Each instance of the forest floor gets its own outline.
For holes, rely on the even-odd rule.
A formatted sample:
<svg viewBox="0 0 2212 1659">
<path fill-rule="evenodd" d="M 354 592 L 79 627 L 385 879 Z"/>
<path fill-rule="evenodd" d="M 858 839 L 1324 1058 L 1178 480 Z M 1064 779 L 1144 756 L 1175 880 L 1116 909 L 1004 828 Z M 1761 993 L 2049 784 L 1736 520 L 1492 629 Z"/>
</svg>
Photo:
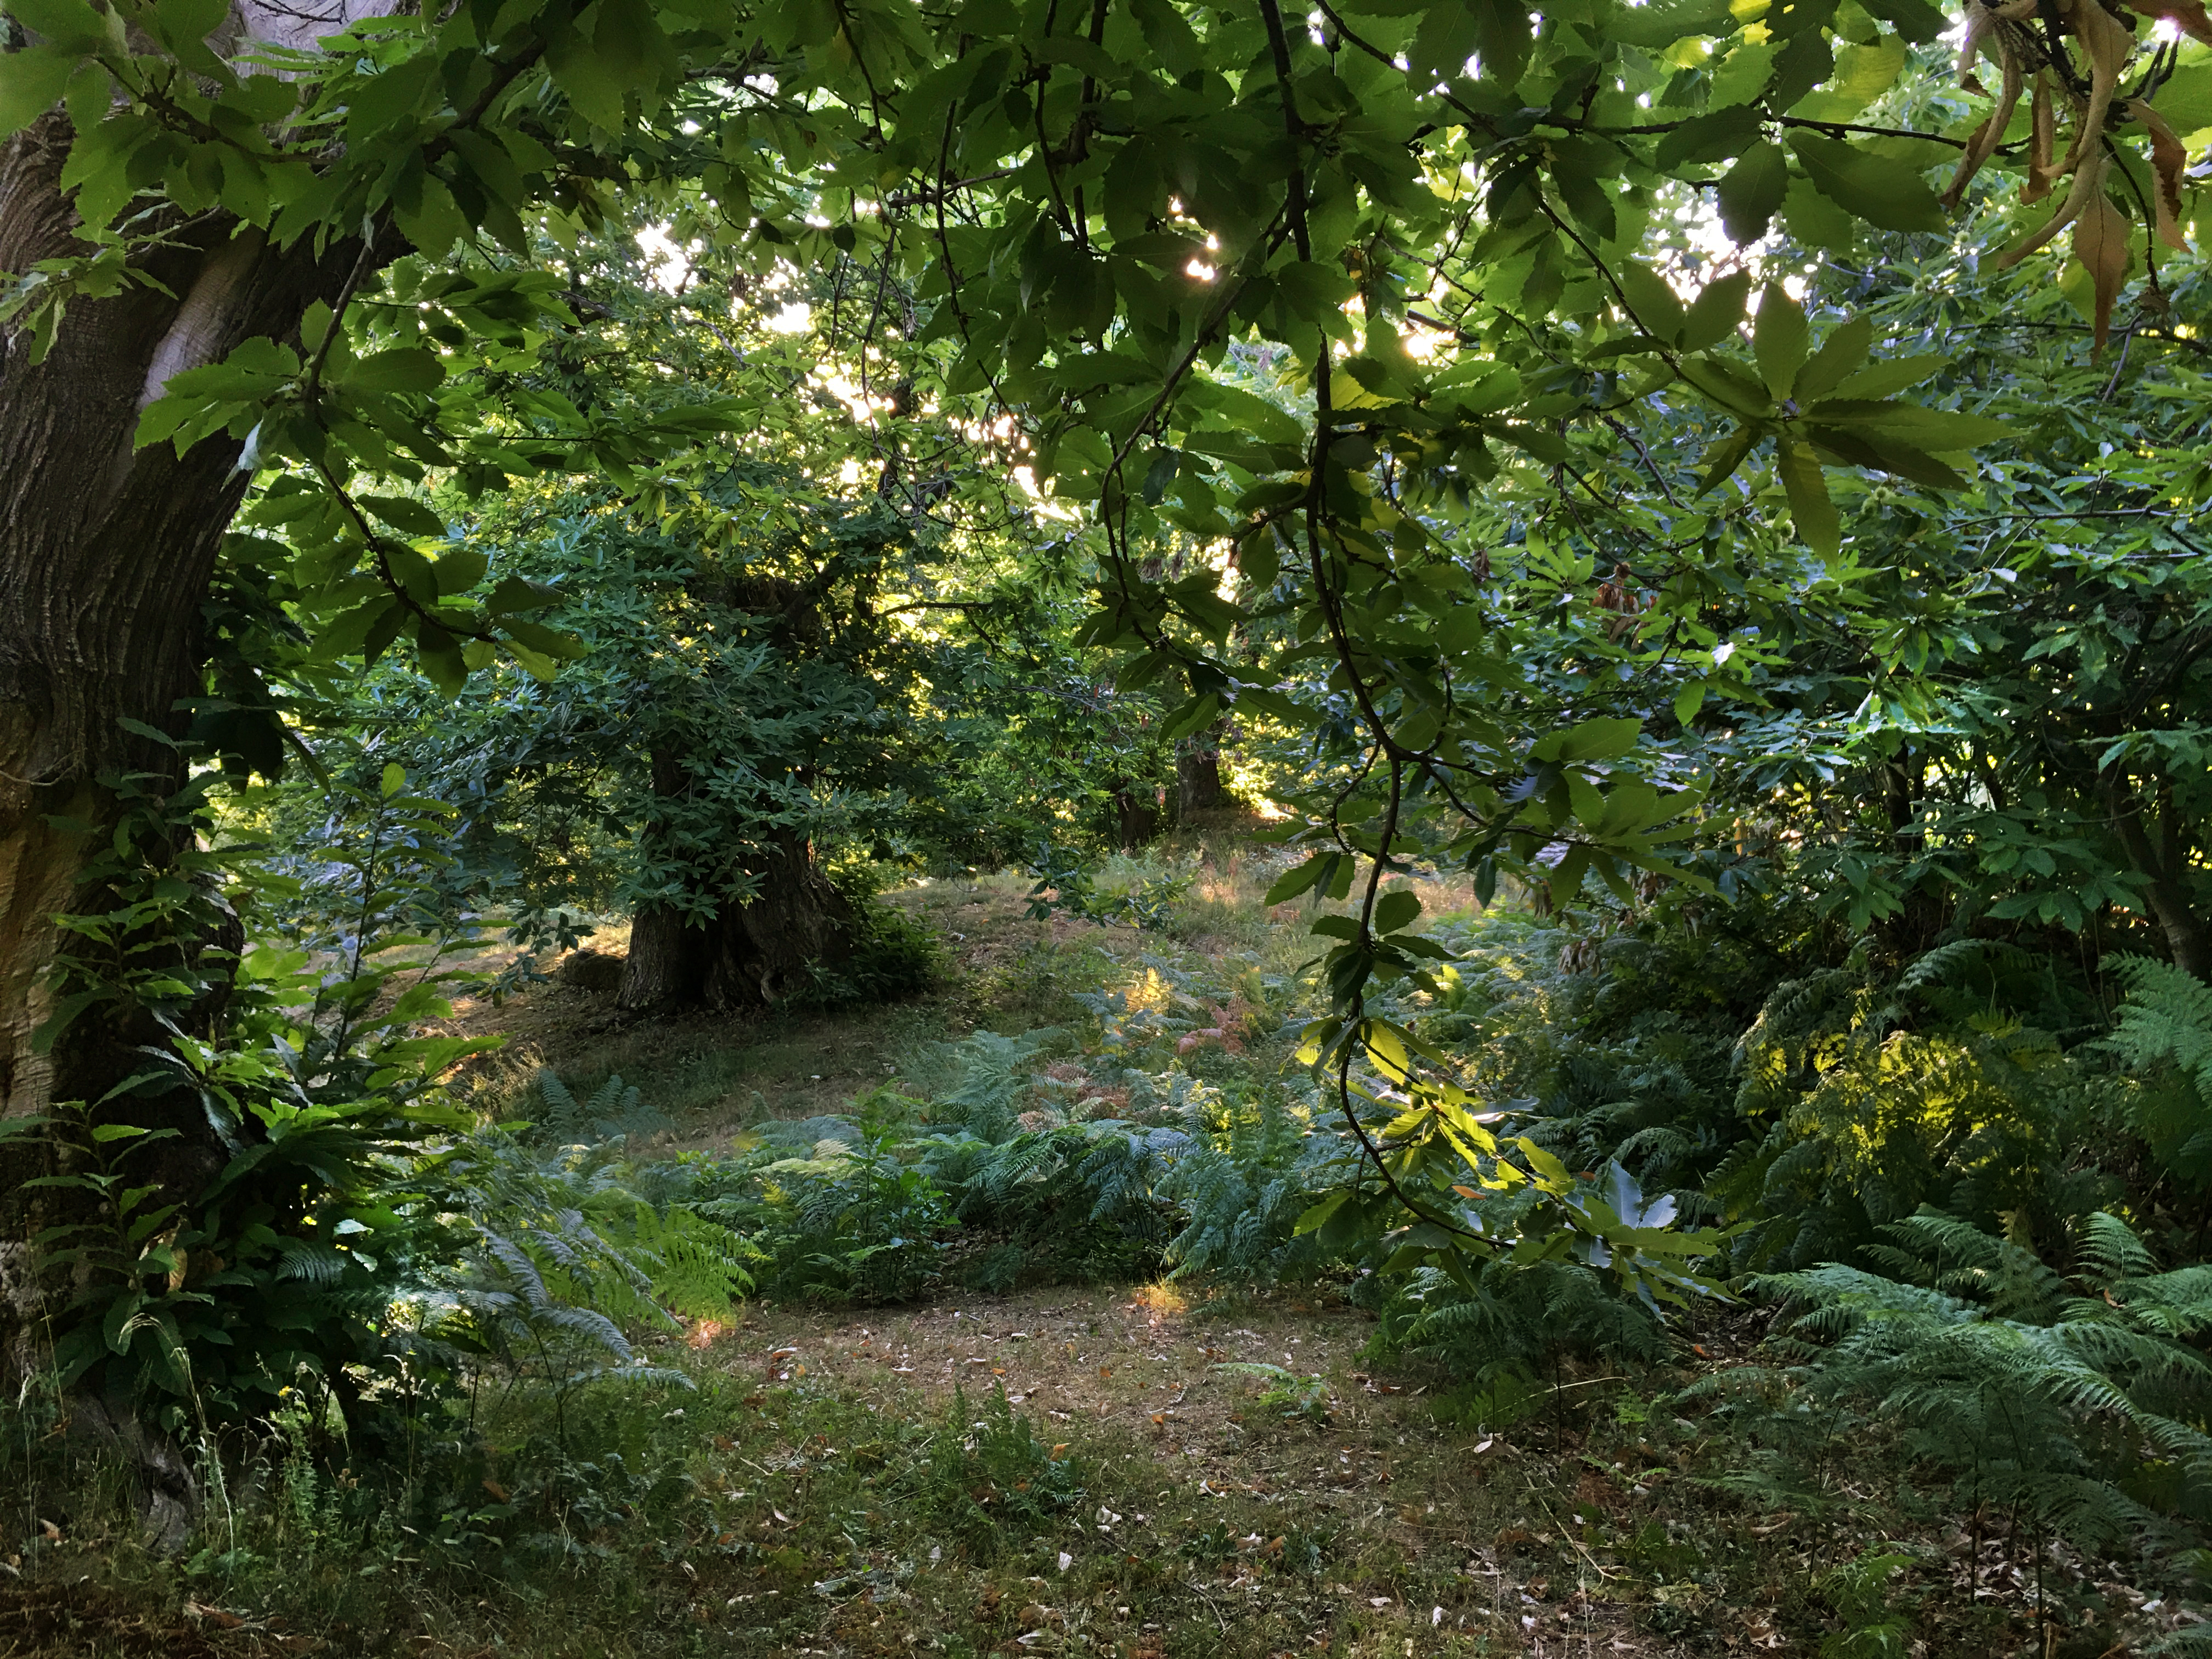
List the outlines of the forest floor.
<svg viewBox="0 0 2212 1659">
<path fill-rule="evenodd" d="M 645 1659 L 646 1656 L 1096 1655 L 1100 1659 L 1606 1656 L 1808 1655 L 2110 1659 L 2142 1650 L 2171 1621 L 2118 1565 L 2032 1550 L 1998 1513 L 1971 1518 L 1915 1487 L 1897 1448 L 1802 1429 L 1788 1462 L 1679 1390 L 1748 1361 L 1769 1321 L 1764 1310 L 1706 1310 L 1665 1366 L 1564 1368 L 1512 1409 L 1438 1373 L 1371 1353 L 1372 1320 L 1334 1283 L 1237 1289 L 1161 1283 L 1057 1286 L 1003 1297 L 952 1291 L 919 1306 L 832 1310 L 752 1303 L 733 1329 L 706 1326 L 647 1346 L 698 1385 L 675 1405 L 599 1425 L 603 1449 L 570 1468 L 556 1553 L 494 1566 L 437 1567 L 404 1527 L 318 1534 L 313 1474 L 262 1550 L 153 1563 L 70 1492 L 39 1498 L 37 1559 L 0 1558 L 0 1659 L 265 1659 L 278 1653 L 398 1654 L 421 1659 Z M 672 1120 L 650 1152 L 729 1147 L 761 1121 L 837 1112 L 979 1025 L 1010 1035 L 1070 1018 L 1072 993 L 1190 969 L 1223 982 L 1243 963 L 1281 971 L 1306 954 L 1305 932 L 1258 903 L 1267 871 L 1224 860 L 1203 866 L 1169 935 L 1026 915 L 1025 885 L 1011 877 L 925 883 L 890 896 L 940 933 L 949 958 L 941 986 L 904 1003 L 759 1020 L 624 1022 L 607 1000 L 556 982 L 455 1014 L 457 1028 L 507 1040 L 470 1080 L 488 1110 L 505 1111 L 550 1065 L 580 1093 L 618 1073 Z M 710 1501 L 716 1520 L 655 1526 L 651 1494 L 669 1470 Z M 478 1502 L 508 1502 L 501 1468 L 486 1467 Z M 1432 915 L 1463 897 L 1433 889 Z"/>
</svg>

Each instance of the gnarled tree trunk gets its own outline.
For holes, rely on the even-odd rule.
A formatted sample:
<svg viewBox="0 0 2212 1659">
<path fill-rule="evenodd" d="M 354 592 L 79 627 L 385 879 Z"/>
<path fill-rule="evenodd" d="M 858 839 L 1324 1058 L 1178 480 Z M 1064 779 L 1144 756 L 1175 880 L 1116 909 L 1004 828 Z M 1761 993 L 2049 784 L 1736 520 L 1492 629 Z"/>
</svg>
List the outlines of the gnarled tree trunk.
<svg viewBox="0 0 2212 1659">
<path fill-rule="evenodd" d="M 178 456 L 168 444 L 134 447 L 139 416 L 178 373 L 217 361 L 253 337 L 293 337 L 308 302 L 336 295 L 359 246 L 280 251 L 219 212 L 177 222 L 165 244 L 137 257 L 154 284 L 128 284 L 112 299 L 72 302 L 44 362 L 33 363 L 28 330 L 0 331 L 0 1119 L 40 1114 L 57 1101 L 98 1098 L 136 1066 L 130 1048 L 149 1035 L 87 1018 L 43 1054 L 32 1036 L 52 1010 L 47 970 L 58 947 L 57 913 L 99 908 L 99 895 L 80 890 L 79 872 L 118 812 L 102 777 L 173 767 L 171 752 L 125 729 L 125 718 L 175 732 L 178 701 L 201 690 L 205 653 L 199 620 L 222 536 L 244 493 L 237 441 L 217 435 Z M 23 1190 L 47 1155 L 22 1139 L 0 1139 L 0 1385 L 37 1364 L 41 1317 L 52 1291 L 30 1241 L 55 1218 L 53 1189 Z M 0 146 L 0 271 L 85 252 L 59 181 L 73 135 L 66 116 L 56 110 Z M 198 1110 L 140 1097 L 129 1103 L 132 1121 L 179 1127 L 155 1172 L 172 1190 L 187 1191 L 222 1163 L 221 1150 Z"/>
<path fill-rule="evenodd" d="M 818 871 L 805 838 L 794 836 L 781 839 L 763 864 L 758 896 L 744 904 L 726 904 L 704 922 L 665 906 L 647 907 L 635 917 L 621 1000 L 623 1006 L 640 1009 L 699 1006 L 732 1011 L 772 1006 L 805 985 L 811 966 L 834 969 L 849 955 L 860 921 L 851 905 Z"/>
<path fill-rule="evenodd" d="M 1227 728 L 1223 722 L 1179 743 L 1176 757 L 1178 819 L 1187 820 L 1199 812 L 1217 810 L 1229 805 L 1231 799 L 1222 779 L 1220 769 L 1220 746 Z"/>
<path fill-rule="evenodd" d="M 1128 780 L 1116 780 L 1109 787 L 1116 834 L 1121 851 L 1133 851 L 1152 840 L 1159 832 L 1163 814 L 1158 788 L 1150 789 Z"/>
<path fill-rule="evenodd" d="M 2212 981 L 2212 922 L 2208 922 L 2202 896 L 2207 879 L 2196 866 L 2194 837 L 2174 798 L 2171 783 L 2162 780 L 2154 785 L 2148 801 L 2121 766 L 2105 772 L 2102 781 L 2113 827 L 2130 864 L 2144 879 L 2144 900 L 2162 930 L 2172 963 L 2201 980 Z"/>
</svg>

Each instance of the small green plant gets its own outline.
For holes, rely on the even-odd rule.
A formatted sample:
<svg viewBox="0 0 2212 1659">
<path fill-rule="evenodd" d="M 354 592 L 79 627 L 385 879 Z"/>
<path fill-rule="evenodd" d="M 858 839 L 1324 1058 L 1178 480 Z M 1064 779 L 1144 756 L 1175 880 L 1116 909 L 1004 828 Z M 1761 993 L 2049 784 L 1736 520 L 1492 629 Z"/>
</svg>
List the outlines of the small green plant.
<svg viewBox="0 0 2212 1659">
<path fill-rule="evenodd" d="M 568 1445 L 568 1402 L 578 1389 L 599 1382 L 647 1382 L 691 1389 L 696 1385 L 682 1371 L 643 1364 L 621 1328 L 598 1308 L 575 1305 L 558 1297 L 538 1262 L 519 1240 L 486 1231 L 470 1283 L 457 1291 L 454 1300 L 486 1353 L 497 1360 L 513 1385 L 537 1385 L 550 1399 L 557 1443 Z M 570 1279 L 590 1285 L 592 1267 L 621 1275 L 633 1292 L 649 1291 L 651 1278 L 619 1252 L 611 1249 L 576 1215 L 557 1231 L 536 1230 L 529 1242 L 566 1267 Z"/>
<path fill-rule="evenodd" d="M 877 902 L 863 866 L 834 868 L 830 878 L 851 905 L 854 921 L 847 946 L 835 963 L 809 963 L 806 982 L 796 989 L 788 1000 L 799 1006 L 823 1006 L 905 996 L 925 989 L 941 975 L 945 963 L 944 945 L 930 928 L 905 912 Z"/>
<path fill-rule="evenodd" d="M 1912 1563 L 1913 1556 L 1877 1547 L 1869 1548 L 1851 1561 L 1829 1571 L 1820 1579 L 1819 1590 L 1844 1622 L 1845 1629 L 1825 1636 L 1820 1647 L 1821 1659 L 1898 1659 L 1911 1650 L 1912 1624 L 1891 1601 L 1888 1586 L 1894 1573 Z"/>
<path fill-rule="evenodd" d="M 2203 1472 L 2212 1461 L 2212 1440 L 2203 1431 L 2212 1377 L 2197 1343 L 2212 1326 L 2212 1267 L 2198 1263 L 2161 1273 L 2137 1234 L 2114 1215 L 2089 1215 L 2072 1243 L 2073 1271 L 2062 1272 L 2020 1243 L 1931 1210 L 1885 1229 L 1881 1273 L 1837 1265 L 1754 1280 L 1757 1291 L 1802 1309 L 1786 1347 L 1818 1396 L 1870 1399 L 1906 1430 L 1910 1450 L 1954 1475 L 1956 1498 L 1972 1512 L 1991 1502 L 2012 1507 L 2039 1540 L 2047 1529 L 2099 1550 L 2130 1538 L 2172 1546 L 2190 1541 L 2180 1523 L 2203 1513 Z"/>
<path fill-rule="evenodd" d="M 208 769 L 166 796 L 149 776 L 110 780 L 124 814 L 83 877 L 107 908 L 58 918 L 70 942 L 52 966 L 55 1011 L 33 1038 L 41 1051 L 132 1031 L 131 1070 L 96 1101 L 58 1102 L 46 1116 L 10 1120 L 7 1133 L 45 1139 L 51 1167 L 27 1184 L 63 1194 L 38 1244 L 72 1279 L 54 1329 L 54 1357 L 64 1387 L 95 1377 L 147 1401 L 147 1415 L 166 1429 L 254 1415 L 300 1372 L 386 1360 L 385 1319 L 401 1262 L 440 1231 L 434 1217 L 405 1216 L 385 1194 L 428 1139 L 465 1127 L 437 1079 L 484 1039 L 417 1036 L 417 1023 L 450 1011 L 440 957 L 461 936 L 390 938 L 389 925 L 428 904 L 420 849 L 447 809 L 404 794 L 404 776 L 391 768 L 375 789 L 338 789 L 339 810 L 372 821 L 365 853 L 337 860 L 349 873 L 349 908 L 318 950 L 238 949 L 241 932 L 300 897 L 297 881 L 271 872 L 265 848 L 222 843 Z M 427 955 L 402 965 L 384 954 L 396 946 L 425 947 Z M 187 1132 L 202 1140 L 195 1156 L 173 1156 Z M 185 1176 L 213 1153 L 212 1176 Z"/>
<path fill-rule="evenodd" d="M 736 1173 L 751 1193 L 720 1199 L 705 1206 L 707 1213 L 750 1232 L 765 1258 L 760 1273 L 763 1291 L 781 1297 L 822 1301 L 896 1301 L 911 1297 L 940 1278 L 948 1234 L 959 1225 L 947 1195 L 925 1168 L 908 1158 L 890 1122 L 870 1116 L 853 1139 L 825 1135 L 805 1156 L 761 1158 Z"/>
<path fill-rule="evenodd" d="M 935 1521 L 983 1552 L 1049 1530 L 1080 1504 L 1085 1493 L 1085 1470 L 1066 1443 L 1048 1443 L 1036 1437 L 1030 1419 L 1015 1412 L 1000 1383 L 977 1416 L 964 1390 L 957 1388 L 942 1425 L 931 1437 L 927 1457 L 908 1475 L 904 1489 Z"/>
<path fill-rule="evenodd" d="M 1439 1420 L 1470 1431 L 1500 1432 L 1544 1410 L 1550 1390 L 1518 1363 L 1506 1359 L 1483 1365 L 1474 1378 L 1445 1391 L 1431 1407 Z"/>
<path fill-rule="evenodd" d="M 1212 1367 L 1218 1371 L 1255 1377 L 1266 1383 L 1255 1403 L 1284 1417 L 1318 1423 L 1326 1420 L 1332 1408 L 1328 1381 L 1319 1376 L 1300 1376 L 1283 1367 L 1261 1362 L 1224 1362 Z"/>
</svg>

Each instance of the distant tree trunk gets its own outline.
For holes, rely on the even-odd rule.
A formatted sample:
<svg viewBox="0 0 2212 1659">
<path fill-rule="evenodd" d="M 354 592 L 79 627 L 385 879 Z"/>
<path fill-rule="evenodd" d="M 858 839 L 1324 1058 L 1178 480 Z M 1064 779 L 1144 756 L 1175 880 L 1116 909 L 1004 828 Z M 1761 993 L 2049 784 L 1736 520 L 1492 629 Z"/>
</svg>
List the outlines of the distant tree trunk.
<svg viewBox="0 0 2212 1659">
<path fill-rule="evenodd" d="M 814 864 L 811 848 L 802 836 L 781 839 L 767 860 L 758 895 L 744 905 L 726 904 L 704 922 L 665 906 L 647 907 L 635 917 L 621 999 L 623 1006 L 638 1010 L 698 1006 L 727 1012 L 771 1006 L 805 984 L 811 964 L 836 967 L 851 953 L 860 917 Z"/>
<path fill-rule="evenodd" d="M 1110 786 L 1110 797 L 1115 821 L 1115 826 L 1119 845 L 1123 851 L 1133 851 L 1153 839 L 1159 832 L 1162 815 L 1157 789 L 1147 789 L 1127 780 L 1118 780 Z"/>
<path fill-rule="evenodd" d="M 2161 781 L 2153 788 L 2158 816 L 2149 817 L 2149 806 L 2130 777 L 2117 767 L 2102 775 L 2113 826 L 2130 864 L 2145 879 L 2144 899 L 2163 932 L 2173 964 L 2202 980 L 2212 981 L 2212 927 L 2208 927 L 2192 857 L 2192 840 L 2168 782 Z"/>
<path fill-rule="evenodd" d="M 0 329 L 0 1119 L 38 1114 L 58 1100 L 97 1099 L 136 1066 L 131 1047 L 153 1035 L 85 1021 L 43 1055 L 31 1038 L 52 1010 L 46 971 L 57 947 L 56 913 L 99 908 L 77 881 L 85 857 L 116 820 L 117 803 L 99 780 L 123 770 L 161 774 L 176 764 L 169 750 L 125 731 L 123 718 L 175 732 L 178 700 L 201 690 L 205 655 L 200 619 L 222 538 L 246 489 L 238 441 L 217 434 L 178 456 L 168 444 L 134 447 L 139 416 L 178 373 L 221 360 L 248 337 L 292 337 L 309 301 L 334 295 L 361 252 L 358 243 L 337 244 L 317 257 L 310 239 L 281 252 L 220 212 L 176 217 L 167 241 L 133 256 L 153 284 L 127 284 L 112 299 L 73 301 L 44 362 L 33 364 L 27 330 Z M 86 250 L 59 180 L 73 135 L 67 116 L 57 109 L 0 145 L 0 270 L 17 272 Z M 57 1218 L 54 1190 L 23 1188 L 46 1154 L 21 1139 L 0 1141 L 0 1387 L 10 1389 L 32 1354 L 50 1286 L 31 1239 Z M 179 1198 L 221 1163 L 220 1149 L 201 1112 L 143 1097 L 127 1103 L 131 1121 L 179 1127 L 180 1138 L 164 1146 L 158 1173 Z"/>
<path fill-rule="evenodd" d="M 1218 809 L 1231 801 L 1220 774 L 1220 745 L 1226 731 L 1226 723 L 1219 723 L 1177 745 L 1176 765 L 1178 793 L 1177 816 L 1187 819 L 1194 813 Z"/>
<path fill-rule="evenodd" d="M 1925 793 L 1927 757 L 1908 747 L 1881 765 L 1882 804 L 1890 825 L 1892 848 L 1900 860 L 1917 859 L 1925 850 L 1925 835 L 1918 822 Z M 1877 923 L 1878 932 L 1900 959 L 1915 957 L 1932 947 L 1946 922 L 1948 908 L 1942 897 L 1923 883 L 1906 890 L 1899 910 Z"/>
</svg>

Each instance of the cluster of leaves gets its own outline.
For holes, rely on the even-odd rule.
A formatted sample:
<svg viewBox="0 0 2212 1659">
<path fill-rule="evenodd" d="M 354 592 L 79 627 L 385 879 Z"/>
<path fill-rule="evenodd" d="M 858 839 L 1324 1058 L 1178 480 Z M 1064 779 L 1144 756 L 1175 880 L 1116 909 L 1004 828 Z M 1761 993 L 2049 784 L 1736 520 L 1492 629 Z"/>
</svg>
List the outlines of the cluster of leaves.
<svg viewBox="0 0 2212 1659">
<path fill-rule="evenodd" d="M 76 944 L 57 963 L 56 1007 L 42 1041 L 111 1044 L 137 1063 L 102 1096 L 10 1121 L 9 1133 L 44 1139 L 49 1171 L 34 1183 L 77 1195 L 40 1243 L 74 1283 L 58 1323 L 54 1364 L 64 1386 L 104 1372 L 125 1389 L 144 1388 L 166 1425 L 259 1410 L 292 1383 L 295 1372 L 375 1359 L 393 1277 L 446 1243 L 437 1222 L 393 1209 L 389 1162 L 466 1124 L 436 1080 L 480 1041 L 418 1035 L 420 1022 L 451 1012 L 439 959 L 453 943 L 398 931 L 432 908 L 444 807 L 406 794 L 397 769 L 375 789 L 340 798 L 361 834 L 333 854 L 325 878 L 340 908 L 301 949 L 238 949 L 242 927 L 273 932 L 269 912 L 300 902 L 299 883 L 268 872 L 264 848 L 221 848 L 204 785 L 167 797 L 117 783 L 130 808 L 88 877 L 91 896 L 112 907 L 64 919 Z M 212 1126 L 224 1160 L 212 1177 L 192 1181 L 167 1152 L 203 1124 Z"/>
</svg>

